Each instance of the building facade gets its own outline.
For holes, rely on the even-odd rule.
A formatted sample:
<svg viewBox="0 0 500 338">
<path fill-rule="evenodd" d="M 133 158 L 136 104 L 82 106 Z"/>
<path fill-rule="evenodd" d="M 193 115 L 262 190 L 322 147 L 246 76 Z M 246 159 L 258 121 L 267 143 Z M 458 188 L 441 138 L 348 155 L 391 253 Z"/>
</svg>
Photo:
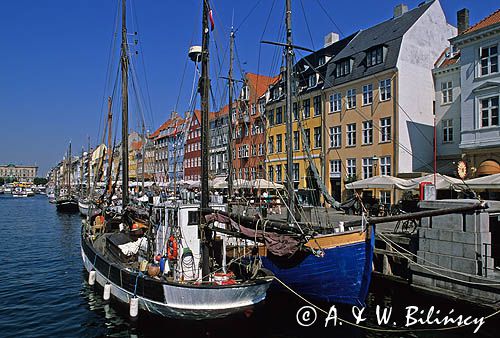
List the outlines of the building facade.
<svg viewBox="0 0 500 338">
<path fill-rule="evenodd" d="M 228 172 L 228 112 L 229 110 L 227 104 L 218 112 L 211 112 L 209 115 L 209 136 L 209 170 L 211 178 L 227 176 Z"/>
<path fill-rule="evenodd" d="M 465 30 L 450 40 L 454 49 L 460 52 L 461 114 L 461 134 L 460 147 L 464 159 L 468 165 L 469 176 L 482 176 L 491 174 L 500 173 L 500 134 L 499 111 L 500 87 L 499 58 L 500 36 L 500 9 L 473 26 Z M 468 20 L 468 14 L 466 14 L 464 20 Z M 469 26 L 466 21 L 464 26 Z"/>
<path fill-rule="evenodd" d="M 201 111 L 195 110 L 191 117 L 189 121 L 188 133 L 185 145 L 184 166 L 184 180 L 199 181 L 201 178 Z"/>
<path fill-rule="evenodd" d="M 435 94 L 432 73 L 435 62 L 442 50 L 448 46 L 448 39 L 455 34 L 455 29 L 447 23 L 439 1 L 423 2 L 411 11 L 404 5 L 397 6 L 391 19 L 359 32 L 329 63 L 324 91 L 327 110 L 325 124 L 328 135 L 326 149 L 326 169 L 330 176 L 329 189 L 334 197 L 346 198 L 344 183 L 377 175 L 401 176 L 421 172 L 433 172 L 433 103 Z M 376 196 L 388 205 L 393 198 L 390 191 L 378 191 Z"/>
<path fill-rule="evenodd" d="M 7 181 L 29 182 L 33 182 L 33 180 L 37 175 L 38 170 L 38 166 L 34 165 L 22 165 L 9 164 L 5 165 L 0 165 L 0 177 Z"/>
</svg>

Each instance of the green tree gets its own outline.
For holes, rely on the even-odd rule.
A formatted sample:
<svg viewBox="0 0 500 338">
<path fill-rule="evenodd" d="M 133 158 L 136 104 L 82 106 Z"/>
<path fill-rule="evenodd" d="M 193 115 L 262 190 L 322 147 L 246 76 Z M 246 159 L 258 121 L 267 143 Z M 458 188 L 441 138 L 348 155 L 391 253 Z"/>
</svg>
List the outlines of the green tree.
<svg viewBox="0 0 500 338">
<path fill-rule="evenodd" d="M 0 185 L 3 185 L 5 182 L 3 177 L 0 177 Z"/>
<path fill-rule="evenodd" d="M 48 180 L 46 178 L 36 177 L 35 179 L 34 177 L 33 183 L 36 185 L 43 185 L 47 184 Z"/>
</svg>

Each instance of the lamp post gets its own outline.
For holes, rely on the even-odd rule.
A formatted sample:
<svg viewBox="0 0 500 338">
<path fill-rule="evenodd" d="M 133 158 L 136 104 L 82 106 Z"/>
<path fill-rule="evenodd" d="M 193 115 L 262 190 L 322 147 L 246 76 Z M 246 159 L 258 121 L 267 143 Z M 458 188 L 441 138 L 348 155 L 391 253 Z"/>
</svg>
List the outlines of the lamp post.
<svg viewBox="0 0 500 338">
<path fill-rule="evenodd" d="M 376 176 L 377 174 L 376 170 L 377 168 L 377 164 L 379 159 L 375 154 L 372 158 L 373 174 L 373 176 Z"/>
</svg>

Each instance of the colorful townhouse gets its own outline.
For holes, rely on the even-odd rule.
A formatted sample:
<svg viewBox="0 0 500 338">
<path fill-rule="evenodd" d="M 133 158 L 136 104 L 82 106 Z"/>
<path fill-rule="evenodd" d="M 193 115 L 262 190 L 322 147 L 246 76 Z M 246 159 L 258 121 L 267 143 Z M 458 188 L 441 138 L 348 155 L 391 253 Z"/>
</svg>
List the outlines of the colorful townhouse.
<svg viewBox="0 0 500 338">
<path fill-rule="evenodd" d="M 327 170 L 329 177 L 327 188 L 338 201 L 346 198 L 344 191 L 345 183 L 378 175 L 406 176 L 421 172 L 433 172 L 433 105 L 435 93 L 432 72 L 435 61 L 448 44 L 448 39 L 456 34 L 456 29 L 447 22 L 439 1 L 428 1 L 409 11 L 406 5 L 397 5 L 391 18 L 375 26 L 359 31 L 344 49 L 329 62 L 323 93 L 326 103 L 325 129 L 327 134 L 325 150 Z M 388 205 L 396 200 L 393 192 L 378 190 L 375 197 Z"/>
<path fill-rule="evenodd" d="M 227 148 L 228 144 L 228 107 L 226 104 L 220 111 L 209 113 L 209 143 L 209 171 L 211 178 L 220 177 L 227 177 L 228 171 L 228 152 Z"/>
<path fill-rule="evenodd" d="M 187 181 L 199 181 L 201 177 L 201 110 L 195 110 L 188 121 L 187 136 L 185 144 L 184 163 L 184 179 Z"/>
<path fill-rule="evenodd" d="M 318 188 L 317 178 L 314 176 L 312 166 L 314 165 L 321 179 L 324 179 L 324 153 L 323 149 L 324 129 L 324 107 L 322 91 L 327 71 L 328 62 L 347 45 L 353 36 L 348 37 L 339 41 L 338 34 L 331 33 L 325 37 L 325 47 L 299 60 L 294 67 L 294 80 L 292 84 L 292 115 L 293 121 L 292 128 L 293 166 L 292 170 L 294 186 L 300 203 L 319 205 L 322 200 Z M 285 83 L 283 75 L 270 86 L 266 97 L 267 147 L 267 176 L 268 180 L 282 184 L 287 181 L 286 173 L 287 149 L 285 94 Z"/>
<path fill-rule="evenodd" d="M 233 178 L 252 180 L 265 177 L 265 167 L 264 163 L 265 159 L 265 116 L 263 106 L 259 106 L 258 101 L 261 96 L 265 93 L 270 84 L 277 80 L 274 78 L 251 73 L 247 73 L 239 96 L 232 110 L 233 136 L 232 141 L 232 153 Z"/>
</svg>

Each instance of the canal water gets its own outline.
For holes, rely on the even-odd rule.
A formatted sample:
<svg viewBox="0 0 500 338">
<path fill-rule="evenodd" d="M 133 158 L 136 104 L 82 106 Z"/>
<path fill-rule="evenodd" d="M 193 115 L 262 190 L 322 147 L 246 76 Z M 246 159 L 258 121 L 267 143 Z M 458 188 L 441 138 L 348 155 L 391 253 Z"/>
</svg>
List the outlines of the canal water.
<svg viewBox="0 0 500 338">
<path fill-rule="evenodd" d="M 278 338 L 307 337 L 458 337 L 472 337 L 475 326 L 463 329 L 446 331 L 393 333 L 381 331 L 370 331 L 345 324 L 334 326 L 334 320 L 329 321 L 325 329 L 325 315 L 317 312 L 317 322 L 307 327 L 297 324 L 297 311 L 306 304 L 290 293 L 271 293 L 266 301 L 252 312 L 217 321 L 194 321 L 168 320 L 141 312 L 137 320 L 130 320 L 127 307 L 115 302 L 104 302 L 102 298 L 102 288 L 89 286 L 86 282 L 87 275 L 82 267 L 79 238 L 81 222 L 79 215 L 59 214 L 43 195 L 30 198 L 14 198 L 9 195 L 0 195 L 0 337 L 96 337 L 100 336 L 121 337 L 274 337 Z M 397 322 L 398 327 L 404 327 L 406 306 L 415 306 L 426 311 L 433 305 L 447 315 L 452 308 L 455 314 L 471 315 L 475 317 L 484 316 L 492 312 L 416 293 L 404 287 L 375 280 L 372 284 L 362 325 L 383 328 L 377 324 L 376 307 L 392 309 L 391 322 Z M 494 337 L 491 333 L 500 327 L 500 317 L 489 319 L 474 337 Z M 336 306 L 338 317 L 354 321 L 351 307 Z M 298 316 L 302 320 L 312 320 L 312 312 L 307 315 L 302 313 Z M 410 330 L 422 329 L 423 325 L 413 325 Z M 318 304 L 322 308 L 329 310 L 329 304 Z"/>
</svg>

